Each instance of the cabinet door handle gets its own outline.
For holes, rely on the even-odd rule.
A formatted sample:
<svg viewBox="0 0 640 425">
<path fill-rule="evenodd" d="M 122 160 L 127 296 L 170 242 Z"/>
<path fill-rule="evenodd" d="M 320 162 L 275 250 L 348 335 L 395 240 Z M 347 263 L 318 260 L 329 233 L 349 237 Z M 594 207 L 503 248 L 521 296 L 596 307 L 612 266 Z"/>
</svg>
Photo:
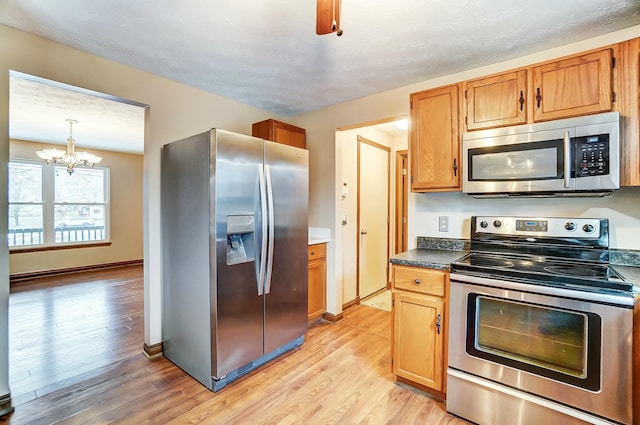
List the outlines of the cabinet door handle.
<svg viewBox="0 0 640 425">
<path fill-rule="evenodd" d="M 540 87 L 538 87 L 537 90 L 536 98 L 537 102 L 537 107 L 540 108 L 542 99 Z"/>
<path fill-rule="evenodd" d="M 523 96 L 523 91 L 520 91 L 520 99 L 519 97 L 520 110 L 522 111 L 524 106 L 525 100 Z"/>
<path fill-rule="evenodd" d="M 416 284 L 420 284 L 421 282 L 421 280 L 416 278 L 414 281 Z"/>
<path fill-rule="evenodd" d="M 458 167 L 457 164 L 457 160 L 455 157 L 453 160 L 453 166 L 454 176 L 457 176 L 457 171 Z"/>
<path fill-rule="evenodd" d="M 439 314 L 437 315 L 436 324 L 437 334 L 440 334 L 441 326 L 441 314 Z"/>
</svg>

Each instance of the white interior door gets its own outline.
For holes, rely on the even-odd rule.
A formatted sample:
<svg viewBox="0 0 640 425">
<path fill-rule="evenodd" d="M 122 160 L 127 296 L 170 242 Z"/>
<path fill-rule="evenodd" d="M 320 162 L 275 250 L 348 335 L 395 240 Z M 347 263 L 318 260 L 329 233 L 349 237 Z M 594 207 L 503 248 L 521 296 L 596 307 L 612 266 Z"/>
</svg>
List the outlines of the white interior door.
<svg viewBox="0 0 640 425">
<path fill-rule="evenodd" d="M 358 204 L 359 216 L 358 220 L 359 224 L 358 285 L 360 300 L 386 287 L 388 279 L 389 243 L 389 161 L 390 149 L 386 147 L 359 137 L 358 142 L 358 160 L 359 200 Z"/>
</svg>

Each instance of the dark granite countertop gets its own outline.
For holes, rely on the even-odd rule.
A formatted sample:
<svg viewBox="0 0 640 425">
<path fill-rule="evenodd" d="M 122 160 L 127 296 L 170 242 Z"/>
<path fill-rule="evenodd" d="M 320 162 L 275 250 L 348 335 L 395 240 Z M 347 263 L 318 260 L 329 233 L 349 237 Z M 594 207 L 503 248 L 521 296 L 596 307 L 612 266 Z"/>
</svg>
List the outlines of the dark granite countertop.
<svg viewBox="0 0 640 425">
<path fill-rule="evenodd" d="M 440 270 L 450 270 L 450 264 L 460 258 L 467 254 L 467 251 L 460 251 L 429 249 L 417 248 L 392 256 L 390 262 L 394 264 L 421 267 Z M 621 265 L 610 265 L 613 269 L 623 276 L 624 280 L 634 284 L 634 292 L 640 294 L 640 267 Z"/>
<path fill-rule="evenodd" d="M 465 255 L 468 252 L 462 251 L 445 250 L 417 248 L 397 254 L 391 257 L 390 262 L 394 264 L 413 266 L 442 270 L 450 270 L 450 263 Z"/>
<path fill-rule="evenodd" d="M 623 277 L 625 281 L 630 282 L 634 285 L 634 292 L 640 294 L 640 267 L 633 266 L 619 265 L 609 265 Z"/>
<path fill-rule="evenodd" d="M 623 276 L 624 280 L 633 284 L 634 284 L 634 292 L 640 294 L 640 250 L 619 249 L 615 249 L 610 249 L 610 266 L 616 271 Z"/>
<path fill-rule="evenodd" d="M 442 270 L 450 270 L 450 264 L 468 253 L 469 247 L 469 241 L 460 239 L 439 238 L 427 237 L 417 237 L 418 248 L 403 252 L 395 255 L 391 257 L 390 262 L 394 264 L 414 266 Z M 640 251 L 636 250 L 632 250 L 610 249 L 610 266 L 623 276 L 624 280 L 634 284 L 634 292 L 640 294 Z"/>
<path fill-rule="evenodd" d="M 394 264 L 414 266 L 442 270 L 449 270 L 452 262 L 465 255 L 469 249 L 469 241 L 461 239 L 426 237 L 419 236 L 417 239 L 417 248 L 397 254 L 391 257 L 390 262 Z"/>
</svg>

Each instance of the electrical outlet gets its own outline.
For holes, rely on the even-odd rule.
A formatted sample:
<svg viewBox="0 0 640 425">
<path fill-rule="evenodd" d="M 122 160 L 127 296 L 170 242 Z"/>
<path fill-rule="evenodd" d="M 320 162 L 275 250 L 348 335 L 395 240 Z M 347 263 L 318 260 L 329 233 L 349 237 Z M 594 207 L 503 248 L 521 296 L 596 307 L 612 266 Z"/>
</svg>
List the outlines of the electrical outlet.
<svg viewBox="0 0 640 425">
<path fill-rule="evenodd" d="M 439 231 L 442 232 L 448 232 L 449 230 L 449 217 L 447 216 L 439 216 Z"/>
</svg>

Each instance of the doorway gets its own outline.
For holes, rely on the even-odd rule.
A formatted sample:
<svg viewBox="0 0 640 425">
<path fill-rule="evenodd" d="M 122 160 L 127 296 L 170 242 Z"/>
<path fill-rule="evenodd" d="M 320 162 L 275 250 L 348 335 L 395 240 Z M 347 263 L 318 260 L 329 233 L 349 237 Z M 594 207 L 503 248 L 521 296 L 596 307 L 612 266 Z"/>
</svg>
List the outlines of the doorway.
<svg viewBox="0 0 640 425">
<path fill-rule="evenodd" d="M 358 297 L 362 300 L 386 288 L 388 283 L 389 243 L 389 227 L 390 165 L 390 148 L 358 135 L 358 228 L 358 250 L 357 254 L 358 272 Z"/>
<path fill-rule="evenodd" d="M 81 209 L 88 206 L 86 214 L 94 221 L 93 231 L 107 223 L 108 241 L 87 242 L 87 246 L 63 246 L 66 241 L 54 239 L 45 244 L 42 239 L 20 239 L 20 244 L 13 243 L 10 249 L 21 254 L 9 256 L 10 302 L 18 301 L 11 308 L 12 314 L 19 313 L 28 320 L 8 320 L 9 382 L 18 403 L 41 393 L 58 382 L 68 382 L 93 369 L 107 365 L 117 360 L 120 353 L 133 349 L 131 344 L 120 346 L 122 340 L 108 336 L 115 332 L 132 333 L 138 352 L 144 341 L 144 325 L 142 303 L 143 287 L 139 279 L 132 291 L 137 301 L 135 317 L 125 317 L 123 323 L 111 323 L 133 298 L 118 296 L 134 280 L 126 278 L 116 288 L 101 284 L 99 269 L 118 269 L 113 274 L 121 273 L 124 266 L 133 266 L 136 279 L 142 276 L 143 236 L 143 159 L 145 124 L 148 114 L 148 106 L 137 102 L 10 70 L 9 125 L 9 161 L 50 169 L 56 165 L 45 163 L 37 154 L 38 150 L 54 146 L 63 149 L 69 133 L 68 117 L 78 123 L 73 127 L 75 148 L 99 153 L 103 159 L 94 169 L 105 169 L 106 188 L 98 187 L 106 200 L 102 208 L 96 211 L 94 199 L 86 200 L 87 188 L 71 193 Z M 55 194 L 56 178 L 88 181 L 82 171 L 92 170 L 81 166 L 71 176 L 64 172 L 56 174 L 53 180 L 40 179 L 23 198 L 18 191 L 9 192 L 8 203 L 30 203 L 31 211 L 26 208 L 11 223 L 9 231 L 22 234 L 30 227 L 42 235 L 47 227 L 49 233 L 64 228 L 84 232 L 85 219 L 78 225 L 60 224 L 54 220 L 52 196 L 46 207 L 42 196 L 32 197 L 38 187 L 51 185 Z M 36 338 L 24 347 L 25 338 L 45 334 L 47 338 Z M 19 302 L 25 297 L 31 299 L 26 308 Z M 73 355 L 81 351 L 85 355 L 79 360 Z M 30 351 L 39 352 L 39 356 L 24 355 Z M 53 338 L 51 327 L 58 328 Z M 43 290 L 41 285 L 52 285 Z"/>
<path fill-rule="evenodd" d="M 386 222 L 379 225 L 387 230 L 387 246 L 384 252 L 384 258 L 378 262 L 384 264 L 384 274 L 388 280 L 388 256 L 395 251 L 395 182 L 395 159 L 397 151 L 408 151 L 408 133 L 406 128 L 399 128 L 398 123 L 406 122 L 405 117 L 396 117 L 338 129 L 336 135 L 337 157 L 339 154 L 339 176 L 337 182 L 340 192 L 340 207 L 337 211 L 337 218 L 341 224 L 336 236 L 341 249 L 342 269 L 342 310 L 345 311 L 360 304 L 366 292 L 364 286 L 360 288 L 360 275 L 359 258 L 363 236 L 360 233 L 363 229 L 359 220 L 360 213 L 359 184 L 368 184 L 377 172 L 368 173 L 363 177 L 360 169 L 370 165 L 367 160 L 360 159 L 362 149 L 366 154 L 371 149 L 387 159 L 378 167 L 385 176 L 386 183 L 382 183 L 385 189 L 375 188 L 375 195 L 378 199 L 383 196 L 388 205 L 377 208 L 387 211 Z M 371 236 L 369 229 L 365 229 L 367 237 Z M 372 297 L 368 302 L 376 298 Z"/>
</svg>

